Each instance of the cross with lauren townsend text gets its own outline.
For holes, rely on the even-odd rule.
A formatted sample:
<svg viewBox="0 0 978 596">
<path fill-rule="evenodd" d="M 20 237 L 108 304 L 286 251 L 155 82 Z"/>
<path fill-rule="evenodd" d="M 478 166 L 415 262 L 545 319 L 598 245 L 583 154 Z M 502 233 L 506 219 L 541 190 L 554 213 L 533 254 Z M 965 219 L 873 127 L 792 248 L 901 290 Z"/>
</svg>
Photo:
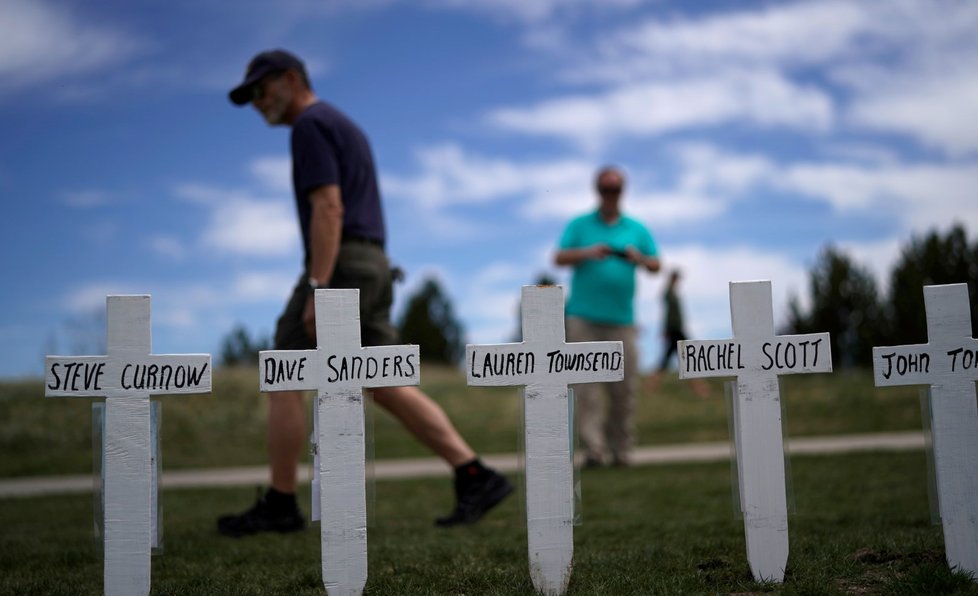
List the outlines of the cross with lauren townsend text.
<svg viewBox="0 0 978 596">
<path fill-rule="evenodd" d="M 573 554 L 573 525 L 574 507 L 568 391 L 568 384 L 619 381 L 623 378 L 623 348 L 621 342 L 592 342 L 566 343 L 565 338 L 563 289 L 558 286 L 525 286 L 522 290 L 521 311 L 523 342 L 491 345 L 466 345 L 467 383 L 474 386 L 524 386 L 526 507 L 530 572 L 534 587 L 543 594 L 561 594 L 566 591 L 570 577 Z"/>
<path fill-rule="evenodd" d="M 949 566 L 978 575 L 978 407 L 976 403 L 975 382 L 978 378 L 978 341 L 972 337 L 972 325 L 967 284 L 924 286 L 928 344 L 873 348 L 875 386 L 929 385 L 933 446 L 939 505 L 946 549 L 946 558 Z"/>
<path fill-rule="evenodd" d="M 776 337 L 774 330 L 771 285 L 769 281 L 731 282 L 729 287 L 733 340 L 692 340 L 679 342 L 679 378 L 736 377 L 736 393 L 733 406 L 733 422 L 741 504 L 746 537 L 748 560 L 755 580 L 782 582 L 788 555 L 787 508 L 779 381 L 779 375 L 805 373 L 832 372 L 830 338 L 828 333 Z"/>
<path fill-rule="evenodd" d="M 152 489 L 154 468 L 151 463 L 151 394 L 195 394 L 211 392 L 210 356 L 205 354 L 183 355 L 151 355 L 150 295 L 107 296 L 107 356 L 47 356 L 45 364 L 45 395 L 49 397 L 105 397 L 104 458 L 104 593 L 110 595 L 150 594 L 150 559 L 154 494 Z"/>
<path fill-rule="evenodd" d="M 260 389 L 265 392 L 316 390 L 316 445 L 318 486 L 314 478 L 313 498 L 319 495 L 318 509 L 321 513 L 322 577 L 327 592 L 332 595 L 362 594 L 367 577 L 367 554 L 363 388 L 416 385 L 420 382 L 419 347 L 415 345 L 361 347 L 359 289 L 320 289 L 315 291 L 317 349 L 311 350 L 283 351 L 261 351 L 260 356 Z"/>
</svg>

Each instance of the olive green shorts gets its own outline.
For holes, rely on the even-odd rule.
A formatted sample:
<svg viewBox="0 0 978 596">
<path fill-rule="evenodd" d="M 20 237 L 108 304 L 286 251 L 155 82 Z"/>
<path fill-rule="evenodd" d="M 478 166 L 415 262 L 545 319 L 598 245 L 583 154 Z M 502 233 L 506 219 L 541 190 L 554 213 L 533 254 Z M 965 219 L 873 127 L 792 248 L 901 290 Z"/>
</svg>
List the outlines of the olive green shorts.
<svg viewBox="0 0 978 596">
<path fill-rule="evenodd" d="M 343 242 L 341 246 L 333 276 L 329 283 L 330 289 L 359 289 L 360 307 L 361 339 L 363 346 L 393 345 L 398 343 L 398 333 L 390 321 L 390 311 L 393 297 L 391 268 L 383 248 L 366 242 Z M 275 349 L 284 350 L 314 349 L 317 343 L 306 333 L 302 320 L 302 316 L 306 301 L 312 291 L 307 282 L 308 275 L 304 272 L 297 282 L 290 299 L 278 320 L 275 337 Z"/>
</svg>

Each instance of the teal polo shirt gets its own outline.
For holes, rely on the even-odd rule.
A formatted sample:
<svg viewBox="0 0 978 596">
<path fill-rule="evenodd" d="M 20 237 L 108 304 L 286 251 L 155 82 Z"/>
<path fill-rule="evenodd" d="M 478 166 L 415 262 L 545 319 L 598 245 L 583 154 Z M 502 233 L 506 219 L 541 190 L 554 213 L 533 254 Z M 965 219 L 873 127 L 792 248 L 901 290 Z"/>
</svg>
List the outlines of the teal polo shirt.
<svg viewBox="0 0 978 596">
<path fill-rule="evenodd" d="M 570 296 L 566 306 L 567 316 L 575 316 L 597 323 L 620 325 L 634 325 L 635 264 L 617 256 L 612 255 L 600 260 L 585 260 L 574 267 L 571 283 Z M 623 250 L 630 245 L 646 256 L 657 256 L 657 248 L 650 232 L 639 221 L 623 215 L 614 224 L 608 225 L 596 211 L 574 218 L 566 227 L 559 243 L 560 250 L 582 248 L 598 244 L 605 244 L 615 250 Z"/>
</svg>

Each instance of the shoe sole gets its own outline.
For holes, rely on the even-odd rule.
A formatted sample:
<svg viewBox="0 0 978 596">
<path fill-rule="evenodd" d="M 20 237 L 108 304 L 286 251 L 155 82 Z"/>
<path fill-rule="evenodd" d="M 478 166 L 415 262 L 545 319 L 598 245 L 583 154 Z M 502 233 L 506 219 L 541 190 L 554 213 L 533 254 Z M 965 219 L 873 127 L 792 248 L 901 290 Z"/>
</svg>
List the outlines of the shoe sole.
<svg viewBox="0 0 978 596">
<path fill-rule="evenodd" d="M 452 518 L 440 518 L 436 520 L 436 524 L 440 527 L 450 527 L 462 525 L 470 525 L 476 523 L 510 494 L 515 490 L 514 486 L 507 480 L 501 476 L 503 483 L 487 494 L 485 498 L 481 503 L 478 509 L 477 515 L 463 520 L 459 520 Z"/>
</svg>

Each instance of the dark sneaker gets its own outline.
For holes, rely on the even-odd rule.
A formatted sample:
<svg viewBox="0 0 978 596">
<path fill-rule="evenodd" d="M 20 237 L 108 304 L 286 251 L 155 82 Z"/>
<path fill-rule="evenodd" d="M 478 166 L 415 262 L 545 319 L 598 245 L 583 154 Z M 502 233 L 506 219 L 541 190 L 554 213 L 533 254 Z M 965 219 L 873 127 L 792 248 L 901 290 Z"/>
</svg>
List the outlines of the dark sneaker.
<svg viewBox="0 0 978 596">
<path fill-rule="evenodd" d="M 475 523 L 513 491 L 514 487 L 505 477 L 490 469 L 485 469 L 478 476 L 470 477 L 463 475 L 456 477 L 455 488 L 457 502 L 455 509 L 450 515 L 436 519 L 436 525 L 443 527 L 449 527 L 457 525 L 466 525 Z"/>
<path fill-rule="evenodd" d="M 276 532 L 285 533 L 301 531 L 305 529 L 306 523 L 302 513 L 294 501 L 286 505 L 280 504 L 274 507 L 270 504 L 267 493 L 260 496 L 254 506 L 241 514 L 237 515 L 227 515 L 220 517 L 217 521 L 218 530 L 221 534 L 235 538 L 262 532 Z"/>
</svg>

